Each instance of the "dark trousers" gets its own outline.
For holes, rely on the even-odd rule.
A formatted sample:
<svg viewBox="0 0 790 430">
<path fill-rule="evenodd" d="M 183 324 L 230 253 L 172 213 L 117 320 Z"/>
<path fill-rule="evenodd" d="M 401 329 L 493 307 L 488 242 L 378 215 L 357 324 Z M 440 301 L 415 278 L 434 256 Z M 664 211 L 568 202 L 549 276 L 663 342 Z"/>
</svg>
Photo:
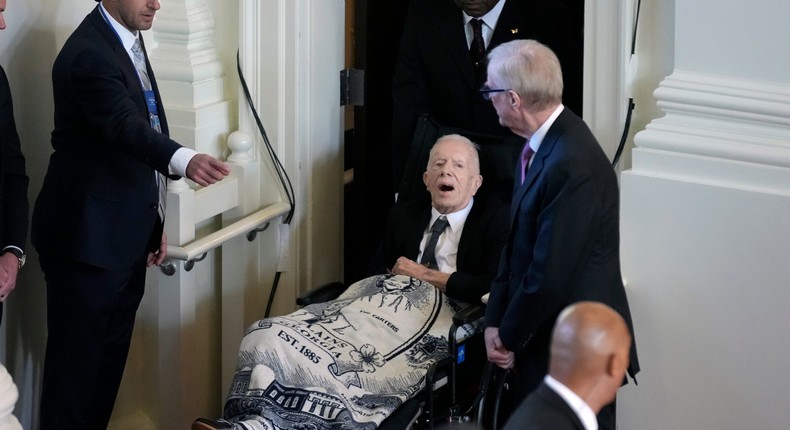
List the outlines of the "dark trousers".
<svg viewBox="0 0 790 430">
<path fill-rule="evenodd" d="M 47 324 L 48 332 L 40 413 L 40 430 L 105 430 L 109 422 L 125 366 L 137 310 L 143 295 L 146 269 L 144 259 L 128 270 L 110 271 L 79 263 L 52 258 L 42 255 L 40 260 L 47 284 Z"/>
</svg>

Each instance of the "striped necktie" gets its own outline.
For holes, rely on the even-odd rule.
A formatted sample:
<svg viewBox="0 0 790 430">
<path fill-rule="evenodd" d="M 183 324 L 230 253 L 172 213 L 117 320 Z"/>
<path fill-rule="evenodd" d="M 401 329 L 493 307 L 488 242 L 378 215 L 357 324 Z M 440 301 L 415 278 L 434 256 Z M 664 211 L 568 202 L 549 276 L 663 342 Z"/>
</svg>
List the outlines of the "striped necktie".
<svg viewBox="0 0 790 430">
<path fill-rule="evenodd" d="M 139 35 L 131 49 L 133 54 L 134 62 L 136 68 L 143 87 L 143 91 L 152 91 L 152 86 L 148 75 L 143 47 Z M 167 192 L 165 176 L 159 172 L 155 172 L 159 196 L 158 200 L 158 213 L 162 222 L 164 222 L 166 211 L 166 200 Z M 156 131 L 161 133 L 161 127 L 158 118 L 149 122 Z M 154 115 L 149 112 L 149 116 Z"/>
</svg>

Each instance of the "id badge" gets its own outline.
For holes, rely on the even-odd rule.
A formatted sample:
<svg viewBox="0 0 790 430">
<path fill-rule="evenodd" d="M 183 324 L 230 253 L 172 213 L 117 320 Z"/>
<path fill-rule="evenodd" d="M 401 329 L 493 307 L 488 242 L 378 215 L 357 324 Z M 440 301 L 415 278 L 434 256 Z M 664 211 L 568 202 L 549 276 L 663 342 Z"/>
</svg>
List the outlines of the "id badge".
<svg viewBox="0 0 790 430">
<path fill-rule="evenodd" d="M 158 116 L 158 111 L 157 107 L 156 98 L 153 90 L 148 90 L 144 92 L 148 110 L 149 114 Z"/>
<path fill-rule="evenodd" d="M 152 114 L 149 113 L 149 119 L 151 127 L 156 131 L 161 133 L 161 128 L 160 121 L 158 115 Z"/>
<path fill-rule="evenodd" d="M 150 126 L 157 131 L 161 133 L 161 128 L 156 101 L 156 98 L 153 90 L 148 90 L 144 92 L 148 110 L 149 114 L 149 118 Z"/>
</svg>

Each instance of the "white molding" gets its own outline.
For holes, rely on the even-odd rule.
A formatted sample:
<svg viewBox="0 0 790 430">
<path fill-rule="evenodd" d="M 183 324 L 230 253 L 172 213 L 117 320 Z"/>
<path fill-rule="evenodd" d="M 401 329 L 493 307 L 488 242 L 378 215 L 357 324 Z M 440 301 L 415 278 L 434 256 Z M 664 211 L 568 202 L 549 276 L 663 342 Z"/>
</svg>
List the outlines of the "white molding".
<svg viewBox="0 0 790 430">
<path fill-rule="evenodd" d="M 644 132 L 637 135 L 637 142 L 640 147 L 674 151 L 785 167 L 790 167 L 790 86 L 780 85 L 691 72 L 676 71 L 661 83 L 655 94 L 658 99 L 658 105 L 668 114 L 663 118 L 653 121 Z"/>
</svg>

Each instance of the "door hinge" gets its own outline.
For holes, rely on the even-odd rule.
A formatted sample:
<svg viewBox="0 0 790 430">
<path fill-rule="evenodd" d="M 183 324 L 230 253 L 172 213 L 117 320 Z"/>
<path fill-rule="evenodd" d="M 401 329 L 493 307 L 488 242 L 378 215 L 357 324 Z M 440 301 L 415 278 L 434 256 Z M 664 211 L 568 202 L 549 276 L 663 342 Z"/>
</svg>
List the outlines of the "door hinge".
<svg viewBox="0 0 790 430">
<path fill-rule="evenodd" d="M 340 106 L 364 106 L 364 70 L 354 69 L 345 69 L 340 71 Z"/>
</svg>

